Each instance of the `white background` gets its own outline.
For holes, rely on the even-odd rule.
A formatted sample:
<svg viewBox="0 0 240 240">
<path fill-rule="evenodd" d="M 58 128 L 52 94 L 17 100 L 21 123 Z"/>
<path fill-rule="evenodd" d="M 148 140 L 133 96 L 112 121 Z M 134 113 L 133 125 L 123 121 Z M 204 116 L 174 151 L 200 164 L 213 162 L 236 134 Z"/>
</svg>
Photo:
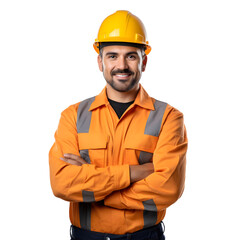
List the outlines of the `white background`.
<svg viewBox="0 0 240 240">
<path fill-rule="evenodd" d="M 57 127 L 61 111 L 72 104 L 99 93 L 106 83 L 97 67 L 96 59 L 97 55 L 93 49 L 92 44 L 96 38 L 98 29 L 103 19 L 117 10 L 129 10 L 143 20 L 147 30 L 149 42 L 153 49 L 149 56 L 147 69 L 142 78 L 141 83 L 151 96 L 169 103 L 184 113 L 189 139 L 189 144 L 185 192 L 180 200 L 168 209 L 165 220 L 167 240 L 240 239 L 239 226 L 240 181 L 239 176 L 239 150 L 240 118 L 239 109 L 240 51 L 240 6 L 238 0 L 164 1 L 129 0 L 113 1 L 65 1 L 59 0 L 23 1 L 3 0 L 0 3 L 0 78 L 1 90 L 0 99 L 1 109 L 0 126 L 1 150 L 0 191 L 1 195 L 0 214 L 1 222 L 0 239 L 69 239 L 68 203 L 54 197 L 50 189 L 48 162 L 48 152 L 54 140 L 54 133 Z"/>
</svg>

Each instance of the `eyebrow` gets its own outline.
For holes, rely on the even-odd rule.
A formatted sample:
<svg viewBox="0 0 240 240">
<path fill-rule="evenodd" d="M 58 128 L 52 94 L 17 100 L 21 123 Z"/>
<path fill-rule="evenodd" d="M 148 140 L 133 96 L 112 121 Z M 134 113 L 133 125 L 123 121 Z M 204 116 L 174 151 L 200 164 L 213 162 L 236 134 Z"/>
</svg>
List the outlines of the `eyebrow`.
<svg viewBox="0 0 240 240">
<path fill-rule="evenodd" d="M 133 54 L 137 55 L 139 54 L 135 51 L 131 51 L 131 52 L 126 53 L 126 55 L 132 55 Z M 118 53 L 116 52 L 107 52 L 106 55 L 118 55 Z"/>
<path fill-rule="evenodd" d="M 130 55 L 134 54 L 138 55 L 139 54 L 135 51 L 131 51 L 133 52 L 129 52 L 125 55 Z"/>
<path fill-rule="evenodd" d="M 115 52 L 107 52 L 106 55 L 117 55 L 117 53 Z"/>
</svg>

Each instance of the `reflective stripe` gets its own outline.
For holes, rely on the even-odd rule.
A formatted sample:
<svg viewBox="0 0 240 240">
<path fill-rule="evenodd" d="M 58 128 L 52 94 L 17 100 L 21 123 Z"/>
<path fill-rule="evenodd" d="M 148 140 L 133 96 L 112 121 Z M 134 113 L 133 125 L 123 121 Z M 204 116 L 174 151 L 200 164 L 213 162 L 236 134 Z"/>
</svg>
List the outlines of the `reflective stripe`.
<svg viewBox="0 0 240 240">
<path fill-rule="evenodd" d="M 85 150 L 81 150 L 79 151 L 82 158 L 89 164 L 91 163 L 90 156 L 89 158 L 89 153 L 88 149 L 83 149 Z"/>
<path fill-rule="evenodd" d="M 95 200 L 94 193 L 91 191 L 82 190 L 83 203 L 84 202 L 95 202 Z"/>
<path fill-rule="evenodd" d="M 81 202 L 80 204 L 79 202 L 79 210 L 80 222 L 81 228 L 82 228 L 86 230 L 91 230 L 91 203 L 85 203 Z"/>
<path fill-rule="evenodd" d="M 79 208 L 80 224 L 82 228 L 87 230 L 91 230 L 91 202 L 95 202 L 94 192 L 88 191 L 83 190 L 82 192 L 83 202 L 79 203 Z"/>
<path fill-rule="evenodd" d="M 139 160 L 138 160 L 140 165 L 143 164 L 147 163 L 152 162 L 151 159 L 152 161 L 153 153 L 145 152 L 146 151 L 141 151 L 139 156 Z"/>
<path fill-rule="evenodd" d="M 150 200 L 143 201 L 144 209 L 145 210 L 149 211 L 153 211 L 157 212 L 157 208 L 153 200 L 154 199 L 150 199 Z"/>
<path fill-rule="evenodd" d="M 83 190 L 82 192 L 83 202 L 79 203 L 79 211 L 81 229 L 82 228 L 86 230 L 91 230 L 91 202 L 95 201 L 94 193 L 90 191 L 87 191 Z M 95 97 L 84 100 L 80 103 L 78 108 L 77 117 L 77 132 L 80 133 L 88 133 L 89 131 L 91 120 L 92 113 L 89 109 L 92 103 L 95 99 Z M 80 154 L 83 159 L 89 163 L 90 163 L 89 152 L 88 154 L 88 149 L 84 150 L 80 150 Z"/>
<path fill-rule="evenodd" d="M 158 137 L 160 133 L 161 128 L 162 120 L 167 104 L 167 103 L 156 100 L 154 104 L 155 110 L 152 110 L 149 115 L 146 125 L 144 134 Z"/>
<path fill-rule="evenodd" d="M 77 115 L 77 132 L 80 133 L 88 133 L 91 121 L 92 112 L 90 111 L 88 111 L 92 103 L 95 99 L 95 97 L 93 97 L 88 99 L 87 99 L 83 101 L 79 104 Z"/>
<path fill-rule="evenodd" d="M 144 228 L 150 227 L 155 225 L 157 220 L 157 208 L 153 200 L 151 198 L 150 200 L 144 201 L 143 200 L 144 209 L 143 213 L 144 223 Z"/>
</svg>

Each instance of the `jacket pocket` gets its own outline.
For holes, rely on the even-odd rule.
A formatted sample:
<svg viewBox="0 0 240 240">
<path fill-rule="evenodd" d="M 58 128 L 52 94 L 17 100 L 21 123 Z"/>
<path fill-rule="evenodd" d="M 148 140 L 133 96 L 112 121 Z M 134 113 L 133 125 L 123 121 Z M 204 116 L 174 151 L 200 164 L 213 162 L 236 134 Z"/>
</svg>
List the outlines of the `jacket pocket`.
<svg viewBox="0 0 240 240">
<path fill-rule="evenodd" d="M 125 152 L 124 156 L 125 155 L 124 159 L 129 162 L 125 163 L 132 164 L 142 164 L 152 162 L 153 154 L 157 144 L 158 138 L 158 137 L 148 135 L 144 135 L 138 136 L 134 135 L 136 136 L 128 136 L 125 141 L 124 146 Z"/>
<path fill-rule="evenodd" d="M 105 155 L 106 157 L 107 140 L 105 136 L 89 134 L 90 133 L 79 133 L 78 135 L 79 151 L 82 158 L 90 164 L 93 164 L 99 167 L 104 167 L 106 162 Z"/>
</svg>

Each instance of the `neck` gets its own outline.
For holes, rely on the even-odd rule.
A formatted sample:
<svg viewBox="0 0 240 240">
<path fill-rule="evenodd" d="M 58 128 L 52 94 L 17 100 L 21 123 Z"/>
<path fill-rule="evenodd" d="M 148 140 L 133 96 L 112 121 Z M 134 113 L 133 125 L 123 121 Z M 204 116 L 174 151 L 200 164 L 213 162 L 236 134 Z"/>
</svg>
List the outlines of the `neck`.
<svg viewBox="0 0 240 240">
<path fill-rule="evenodd" d="M 114 101 L 119 102 L 125 103 L 129 102 L 134 101 L 138 93 L 139 89 L 139 84 L 136 88 L 129 90 L 131 91 L 125 92 L 121 92 L 114 89 L 108 84 L 106 86 L 107 94 L 108 98 Z"/>
</svg>

